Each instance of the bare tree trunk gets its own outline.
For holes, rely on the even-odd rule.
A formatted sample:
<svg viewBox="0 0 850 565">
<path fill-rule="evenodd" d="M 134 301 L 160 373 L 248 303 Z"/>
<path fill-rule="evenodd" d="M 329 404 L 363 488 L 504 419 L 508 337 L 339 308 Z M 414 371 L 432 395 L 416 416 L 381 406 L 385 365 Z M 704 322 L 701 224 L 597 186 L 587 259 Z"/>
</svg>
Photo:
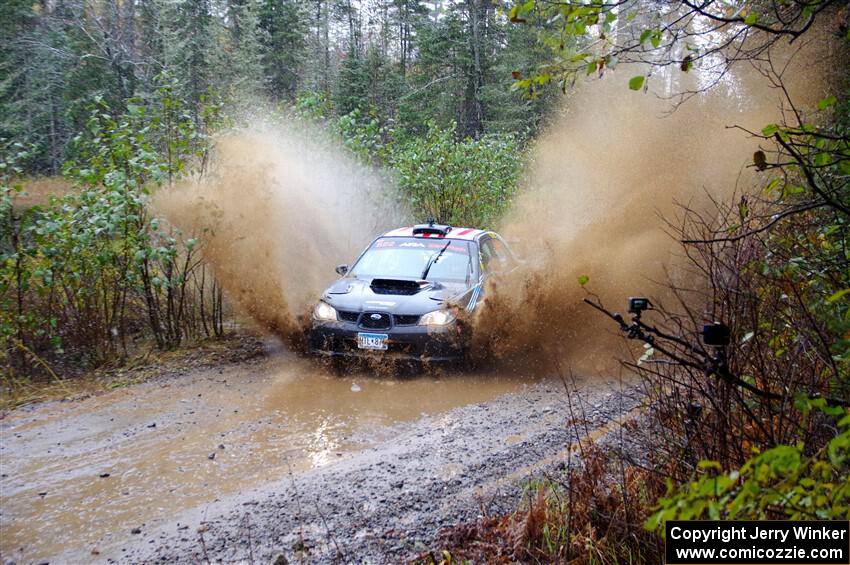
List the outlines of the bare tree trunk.
<svg viewBox="0 0 850 565">
<path fill-rule="evenodd" d="M 206 265 L 201 265 L 200 283 L 197 282 L 197 275 L 195 276 L 196 284 L 198 284 L 198 294 L 200 302 L 199 306 L 200 312 L 200 320 L 206 337 L 210 337 L 210 330 L 207 323 L 205 306 L 206 300 L 205 289 L 206 269 Z"/>
<path fill-rule="evenodd" d="M 354 24 L 354 18 L 352 0 L 347 0 L 347 12 L 349 32 L 349 53 L 355 56 L 357 47 Z"/>
<path fill-rule="evenodd" d="M 325 13 L 321 21 L 323 33 L 323 50 L 324 56 L 323 67 L 322 86 L 325 91 L 329 90 L 330 84 L 330 56 L 329 33 L 329 14 L 330 10 L 326 3 L 325 8 Z M 321 3 L 319 7 L 321 9 Z"/>
<path fill-rule="evenodd" d="M 470 32 L 470 51 L 473 62 L 473 67 L 468 78 L 466 111 L 466 134 L 477 139 L 482 132 L 483 118 L 483 111 L 481 101 L 481 88 L 483 83 L 482 58 L 481 4 L 481 0 L 468 0 L 468 5 Z"/>
<path fill-rule="evenodd" d="M 381 2 L 381 55 L 383 59 L 387 59 L 388 51 L 389 25 L 389 19 L 388 2 Z"/>
<path fill-rule="evenodd" d="M 400 12 L 399 18 L 400 58 L 400 72 L 403 78 L 406 76 L 408 52 L 409 48 L 409 36 L 410 32 L 409 17 L 409 7 L 408 0 L 403 0 L 403 1 L 399 8 Z"/>
<path fill-rule="evenodd" d="M 55 102 L 52 91 L 49 98 L 50 102 L 50 142 L 51 162 L 50 167 L 52 174 L 57 175 L 60 171 L 60 166 L 59 145 L 57 139 L 57 119 Z"/>
</svg>

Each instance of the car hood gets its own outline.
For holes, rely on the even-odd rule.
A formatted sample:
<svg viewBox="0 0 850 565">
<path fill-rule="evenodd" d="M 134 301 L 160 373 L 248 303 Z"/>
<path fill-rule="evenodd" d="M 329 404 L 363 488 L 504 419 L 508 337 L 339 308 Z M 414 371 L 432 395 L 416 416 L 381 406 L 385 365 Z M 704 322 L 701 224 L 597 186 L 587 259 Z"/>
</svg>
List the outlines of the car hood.
<svg viewBox="0 0 850 565">
<path fill-rule="evenodd" d="M 322 299 L 338 310 L 358 312 L 379 312 L 383 311 L 401 315 L 421 315 L 448 305 L 459 303 L 470 290 L 467 284 L 396 279 L 344 277 L 338 280 L 324 292 Z"/>
</svg>

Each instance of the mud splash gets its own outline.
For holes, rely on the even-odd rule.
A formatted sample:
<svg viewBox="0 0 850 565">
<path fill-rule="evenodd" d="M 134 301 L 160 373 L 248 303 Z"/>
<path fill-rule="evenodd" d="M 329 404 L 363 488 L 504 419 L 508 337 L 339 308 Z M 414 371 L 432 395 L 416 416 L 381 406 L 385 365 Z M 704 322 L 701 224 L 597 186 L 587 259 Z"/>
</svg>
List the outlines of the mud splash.
<svg viewBox="0 0 850 565">
<path fill-rule="evenodd" d="M 295 125 L 251 124 L 216 138 L 212 169 L 203 177 L 190 179 L 168 190 L 159 191 L 154 200 L 154 209 L 187 234 L 203 235 L 205 243 L 204 255 L 231 298 L 249 315 L 267 329 L 290 339 L 297 339 L 305 316 L 325 286 L 334 277 L 333 266 L 351 261 L 376 233 L 403 222 L 403 208 L 392 200 L 384 182 L 376 172 L 357 163 L 303 123 L 296 132 Z"/>
<path fill-rule="evenodd" d="M 536 142 L 521 195 L 499 228 L 526 261 L 513 277 L 498 278 L 489 290 L 486 306 L 476 319 L 476 356 L 547 373 L 562 362 L 586 374 L 612 370 L 612 353 L 623 346 L 610 322 L 580 302 L 591 290 L 609 307 L 620 308 L 629 295 L 649 295 L 661 305 L 671 299 L 662 285 L 669 281 L 684 285 L 688 277 L 678 244 L 665 231 L 667 221 L 676 225 L 682 206 L 703 211 L 712 197 L 723 200 L 734 191 L 752 192 L 762 180 L 748 166 L 759 143 L 733 125 L 756 131 L 781 117 L 781 96 L 758 71 L 742 66 L 707 92 L 694 97 L 674 111 L 669 97 L 677 92 L 700 88 L 708 77 L 674 71 L 652 77 L 650 93 L 628 91 L 623 77 L 640 72 L 633 67 L 581 85 L 566 102 L 568 108 Z M 313 301 L 333 277 L 333 265 L 350 261 L 372 237 L 384 230 L 408 223 L 408 213 L 390 196 L 396 194 L 377 172 L 363 167 L 306 126 L 253 125 L 218 138 L 212 174 L 157 194 L 155 207 L 185 232 L 206 235 L 205 254 L 231 298 L 264 327 L 296 342 Z M 793 98 L 809 105 L 826 94 L 824 74 L 813 78 L 812 69 L 828 66 L 824 42 L 815 42 L 801 51 L 793 50 L 785 74 Z M 577 282 L 581 275 L 591 280 L 584 289 Z"/>
<path fill-rule="evenodd" d="M 611 372 L 614 355 L 624 347 L 612 322 L 581 302 L 591 292 L 614 310 L 623 310 L 627 296 L 650 295 L 657 304 L 674 302 L 663 283 L 686 285 L 692 280 L 678 243 L 670 236 L 667 221 L 676 226 L 684 208 L 709 211 L 709 196 L 726 199 L 735 191 L 752 192 L 764 181 L 748 166 L 759 143 L 734 125 L 757 131 L 781 117 L 781 95 L 755 69 L 742 67 L 717 86 L 673 110 L 669 95 L 699 86 L 700 76 L 684 75 L 654 77 L 655 90 L 648 93 L 629 92 L 620 71 L 582 85 L 568 103 L 569 109 L 538 139 L 524 189 L 500 229 L 527 261 L 515 276 L 497 279 L 488 293 L 487 304 L 477 319 L 477 350 L 483 355 L 549 372 L 561 362 L 583 373 Z M 785 75 L 794 98 L 808 105 L 825 96 L 824 79 L 811 77 L 814 51 L 821 52 L 824 46 L 819 44 L 794 53 Z M 577 280 L 586 275 L 590 282 L 583 288 Z M 625 73 L 639 74 L 633 67 Z"/>
</svg>

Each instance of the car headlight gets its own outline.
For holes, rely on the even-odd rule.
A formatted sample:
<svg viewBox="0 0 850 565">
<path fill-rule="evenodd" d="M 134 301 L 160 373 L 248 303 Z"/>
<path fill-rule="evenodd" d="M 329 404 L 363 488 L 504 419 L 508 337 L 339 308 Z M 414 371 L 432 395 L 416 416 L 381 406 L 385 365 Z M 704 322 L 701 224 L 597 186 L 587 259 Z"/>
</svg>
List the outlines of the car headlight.
<svg viewBox="0 0 850 565">
<path fill-rule="evenodd" d="M 313 319 L 321 321 L 337 321 L 337 311 L 330 305 L 322 301 L 320 301 L 315 307 L 313 311 Z"/>
<path fill-rule="evenodd" d="M 440 326 L 444 326 L 450 324 L 455 321 L 456 316 L 452 311 L 446 310 L 437 310 L 428 313 L 422 316 L 419 321 L 419 325 Z"/>
</svg>

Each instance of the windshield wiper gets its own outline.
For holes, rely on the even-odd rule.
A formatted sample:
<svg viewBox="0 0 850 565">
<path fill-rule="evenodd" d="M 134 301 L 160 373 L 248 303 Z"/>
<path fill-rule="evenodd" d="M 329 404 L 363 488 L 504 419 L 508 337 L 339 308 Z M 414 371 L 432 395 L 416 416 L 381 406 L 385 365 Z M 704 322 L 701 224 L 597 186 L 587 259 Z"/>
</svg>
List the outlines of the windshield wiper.
<svg viewBox="0 0 850 565">
<path fill-rule="evenodd" d="M 421 280 L 427 280 L 427 276 L 430 270 L 433 265 L 442 255 L 451 243 L 449 240 L 444 247 L 437 253 L 433 255 L 429 260 L 421 276 Z"/>
</svg>

